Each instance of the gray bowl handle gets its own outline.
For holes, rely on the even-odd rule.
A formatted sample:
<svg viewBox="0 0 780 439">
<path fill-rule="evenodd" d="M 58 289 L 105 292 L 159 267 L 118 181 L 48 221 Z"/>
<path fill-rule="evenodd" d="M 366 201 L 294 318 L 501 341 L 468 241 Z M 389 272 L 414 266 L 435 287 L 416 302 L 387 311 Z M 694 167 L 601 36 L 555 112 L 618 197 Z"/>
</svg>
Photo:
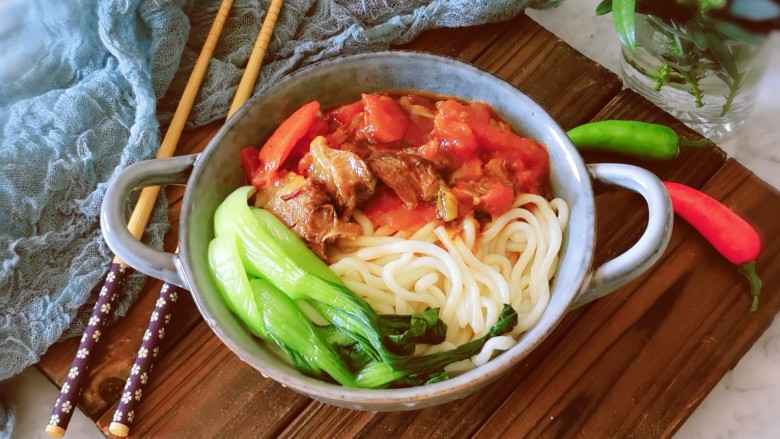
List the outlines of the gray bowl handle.
<svg viewBox="0 0 780 439">
<path fill-rule="evenodd" d="M 639 193 L 646 201 L 649 215 L 647 228 L 636 244 L 622 254 L 608 261 L 588 274 L 579 294 L 571 307 L 573 309 L 603 296 L 635 279 L 651 267 L 661 257 L 669 242 L 671 236 L 673 220 L 673 212 L 669 196 L 661 181 L 652 173 L 640 167 L 622 164 L 593 164 L 587 166 L 592 178 L 607 184 L 618 186 Z"/>
<path fill-rule="evenodd" d="M 101 226 L 104 239 L 116 256 L 129 266 L 145 274 L 189 290 L 189 286 L 178 269 L 180 265 L 177 254 L 158 251 L 138 241 L 128 230 L 124 211 L 130 192 L 136 189 L 154 185 L 177 184 L 185 184 L 200 154 L 194 154 L 185 156 L 144 161 L 131 165 L 110 181 L 101 208 Z"/>
</svg>

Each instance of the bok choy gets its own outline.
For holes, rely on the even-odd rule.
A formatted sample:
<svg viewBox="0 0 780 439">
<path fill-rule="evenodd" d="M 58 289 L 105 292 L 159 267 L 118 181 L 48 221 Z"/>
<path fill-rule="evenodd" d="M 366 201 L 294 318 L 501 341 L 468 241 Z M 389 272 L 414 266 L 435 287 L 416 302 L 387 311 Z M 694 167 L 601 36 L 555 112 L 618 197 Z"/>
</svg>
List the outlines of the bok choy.
<svg viewBox="0 0 780 439">
<path fill-rule="evenodd" d="M 225 233 L 212 240 L 209 246 L 209 260 L 217 286 L 230 309 L 241 318 L 254 334 L 265 340 L 276 344 L 299 370 L 312 376 L 327 379 L 322 370 L 342 385 L 355 387 L 354 377 L 330 345 L 324 342 L 314 326 L 295 302 L 264 279 L 248 279 L 242 266 L 234 233 Z"/>
<path fill-rule="evenodd" d="M 332 270 L 320 259 L 280 220 L 266 210 L 248 207 L 247 200 L 256 190 L 250 185 L 235 190 L 218 208 L 215 214 L 215 231 L 218 236 L 232 230 L 239 238 L 241 257 L 248 274 L 254 277 L 272 280 L 280 290 L 294 300 L 304 300 L 331 323 L 349 332 L 374 360 L 395 364 L 403 361 L 412 354 L 399 355 L 385 346 L 379 328 L 378 317 L 369 304 L 346 287 Z"/>
<path fill-rule="evenodd" d="M 517 314 L 507 304 L 498 322 L 486 336 L 450 351 L 418 357 L 413 357 L 416 343 L 439 344 L 444 340 L 447 328 L 438 317 L 438 308 L 411 315 L 377 315 L 367 302 L 346 287 L 336 274 L 271 212 L 248 206 L 247 201 L 256 190 L 249 185 L 234 191 L 216 210 L 214 228 L 216 236 L 209 245 L 209 263 L 213 277 L 221 294 L 228 306 L 256 336 L 279 347 L 295 367 L 306 374 L 326 380 L 332 379 L 345 386 L 376 387 L 422 384 L 448 378 L 443 366 L 471 357 L 479 352 L 490 337 L 511 331 L 517 321 Z M 319 314 L 329 325 L 319 326 L 300 307 Z"/>
</svg>

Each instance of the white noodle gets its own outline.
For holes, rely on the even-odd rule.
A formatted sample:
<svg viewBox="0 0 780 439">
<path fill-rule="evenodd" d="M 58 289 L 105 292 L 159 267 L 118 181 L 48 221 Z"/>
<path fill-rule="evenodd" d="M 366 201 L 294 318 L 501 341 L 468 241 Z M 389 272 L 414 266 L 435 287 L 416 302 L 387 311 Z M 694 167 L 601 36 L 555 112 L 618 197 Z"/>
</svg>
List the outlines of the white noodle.
<svg viewBox="0 0 780 439">
<path fill-rule="evenodd" d="M 518 313 L 518 324 L 511 333 L 490 339 L 478 355 L 447 367 L 450 372 L 463 371 L 485 363 L 498 352 L 511 348 L 519 337 L 537 322 L 550 300 L 550 281 L 556 272 L 563 231 L 568 224 L 569 208 L 563 200 L 555 199 L 549 202 L 537 195 L 525 194 L 518 197 L 512 209 L 483 227 L 472 217 L 465 218 L 457 231 L 430 223 L 414 232 L 387 236 L 387 227 L 375 228 L 362 212 L 355 211 L 352 216 L 360 226 L 362 235 L 353 240 L 341 240 L 331 250 L 332 269 L 343 279 L 346 285 L 366 300 L 378 313 L 409 314 L 431 308 L 440 308 L 439 316 L 448 326 L 445 342 L 435 346 L 417 346 L 416 355 L 446 351 L 483 336 L 498 319 L 504 304 L 509 303 Z"/>
</svg>

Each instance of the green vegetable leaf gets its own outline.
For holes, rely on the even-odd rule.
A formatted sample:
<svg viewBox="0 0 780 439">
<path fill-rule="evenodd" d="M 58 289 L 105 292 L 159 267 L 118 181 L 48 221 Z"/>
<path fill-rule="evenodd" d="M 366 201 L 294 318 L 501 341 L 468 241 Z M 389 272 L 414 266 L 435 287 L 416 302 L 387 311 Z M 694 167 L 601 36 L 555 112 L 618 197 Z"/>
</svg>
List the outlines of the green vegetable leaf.
<svg viewBox="0 0 780 439">
<path fill-rule="evenodd" d="M 603 0 L 597 7 L 595 12 L 596 16 L 600 16 L 605 15 L 611 12 L 612 12 L 612 0 Z"/>
<path fill-rule="evenodd" d="M 717 33 L 713 32 L 704 32 L 704 36 L 712 53 L 718 62 L 726 71 L 730 77 L 735 79 L 740 75 L 735 61 L 733 58 L 731 53 Z"/>
<path fill-rule="evenodd" d="M 435 308 L 411 315 L 380 315 L 379 324 L 381 333 L 387 336 L 388 340 L 394 348 L 393 350 L 402 353 L 406 352 L 408 348 L 413 348 L 415 343 L 421 343 L 434 345 L 443 342 L 446 336 L 447 327 L 438 317 L 439 309 Z"/>
<path fill-rule="evenodd" d="M 614 0 L 612 3 L 612 13 L 614 26 L 619 38 L 623 45 L 633 51 L 636 50 L 636 37 L 635 33 L 636 25 L 636 20 L 635 13 L 636 7 L 635 0 Z"/>
<path fill-rule="evenodd" d="M 440 373 L 446 365 L 469 358 L 479 353 L 490 338 L 508 333 L 517 325 L 518 319 L 517 312 L 507 303 L 503 308 L 498 320 L 485 336 L 462 345 L 451 350 L 423 356 L 410 358 L 405 362 L 392 367 L 383 362 L 371 362 L 357 373 L 357 382 L 359 387 L 376 388 L 392 385 L 394 381 L 403 379 L 416 381 L 420 380 L 427 381 Z"/>
<path fill-rule="evenodd" d="M 488 333 L 488 338 L 503 335 L 511 331 L 518 323 L 518 314 L 509 304 L 505 304 L 497 321 L 491 328 Z"/>
<path fill-rule="evenodd" d="M 288 358 L 295 368 L 305 375 L 331 382 L 335 381 L 315 364 L 309 363 L 303 355 L 283 344 L 276 344 L 276 345 Z"/>
<path fill-rule="evenodd" d="M 335 346 L 334 349 L 342 360 L 352 372 L 356 372 L 363 368 L 373 360 L 366 350 L 358 342 L 350 346 Z"/>
</svg>

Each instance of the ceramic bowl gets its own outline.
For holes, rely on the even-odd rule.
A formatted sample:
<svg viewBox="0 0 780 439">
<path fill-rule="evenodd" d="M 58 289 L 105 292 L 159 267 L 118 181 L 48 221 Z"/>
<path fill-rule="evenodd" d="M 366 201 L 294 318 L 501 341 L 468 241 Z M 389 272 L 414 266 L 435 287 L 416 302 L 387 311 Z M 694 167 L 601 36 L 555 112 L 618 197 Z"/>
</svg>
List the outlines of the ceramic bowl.
<svg viewBox="0 0 780 439">
<path fill-rule="evenodd" d="M 493 75 L 456 59 L 415 52 L 387 51 L 334 58 L 297 71 L 250 100 L 221 129 L 201 154 L 139 163 L 128 168 L 112 181 L 104 202 L 101 220 L 105 239 L 116 255 L 135 269 L 190 290 L 205 321 L 231 350 L 262 374 L 290 388 L 321 401 L 350 408 L 377 411 L 411 410 L 444 403 L 467 395 L 493 381 L 516 365 L 548 336 L 567 311 L 619 287 L 647 270 L 663 253 L 671 234 L 672 214 L 669 198 L 660 181 L 652 174 L 640 168 L 619 164 L 585 165 L 565 133 L 545 110 L 517 88 Z M 540 141 L 548 150 L 551 161 L 551 180 L 554 195 L 568 201 L 572 217 L 564 236 L 559 268 L 552 283 L 550 303 L 536 325 L 518 339 L 518 343 L 486 364 L 442 382 L 412 388 L 371 390 L 346 388 L 305 376 L 268 351 L 227 308 L 208 273 L 207 246 L 213 235 L 213 215 L 217 206 L 236 188 L 246 183 L 238 155 L 244 146 L 261 144 L 284 118 L 305 102 L 318 99 L 324 109 L 358 100 L 361 93 L 388 90 L 417 90 L 489 103 L 516 131 Z M 594 198 L 591 183 L 593 179 L 641 193 L 648 205 L 649 219 L 646 231 L 631 249 L 598 267 L 591 267 L 596 239 Z M 179 254 L 160 253 L 134 240 L 125 227 L 123 211 L 129 193 L 136 188 L 153 184 L 187 183 L 180 216 Z"/>
</svg>

